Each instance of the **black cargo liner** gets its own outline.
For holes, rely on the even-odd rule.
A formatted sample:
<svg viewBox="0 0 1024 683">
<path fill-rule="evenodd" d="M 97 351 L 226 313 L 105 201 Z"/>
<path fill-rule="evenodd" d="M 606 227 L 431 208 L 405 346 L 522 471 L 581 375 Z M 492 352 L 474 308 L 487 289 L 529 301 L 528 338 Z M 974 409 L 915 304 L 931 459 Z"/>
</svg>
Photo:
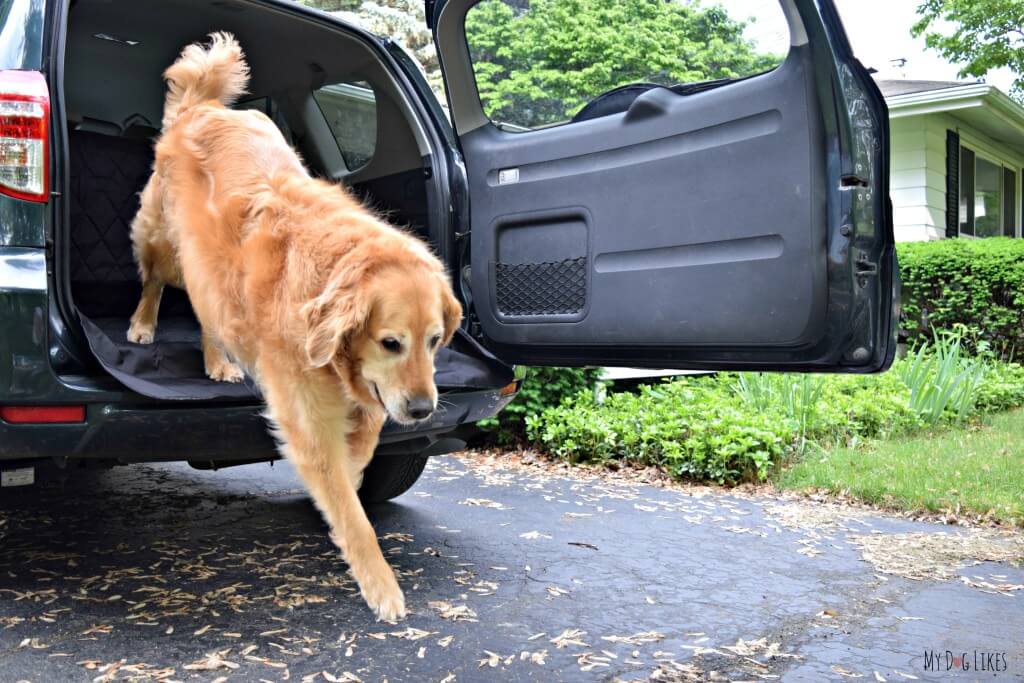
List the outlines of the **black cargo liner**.
<svg viewBox="0 0 1024 683">
<path fill-rule="evenodd" d="M 194 317 L 176 315 L 161 318 L 154 344 L 143 345 L 127 342 L 128 319 L 119 317 L 89 318 L 81 315 L 82 324 L 92 351 L 102 366 L 123 384 L 137 393 L 154 398 L 166 400 L 260 399 L 259 391 L 250 378 L 241 383 L 216 382 L 206 378 L 200 344 L 200 328 Z M 440 390 L 479 389 L 500 388 L 514 379 L 511 368 L 492 356 L 460 329 L 449 347 L 439 349 L 436 359 L 435 380 Z"/>
</svg>

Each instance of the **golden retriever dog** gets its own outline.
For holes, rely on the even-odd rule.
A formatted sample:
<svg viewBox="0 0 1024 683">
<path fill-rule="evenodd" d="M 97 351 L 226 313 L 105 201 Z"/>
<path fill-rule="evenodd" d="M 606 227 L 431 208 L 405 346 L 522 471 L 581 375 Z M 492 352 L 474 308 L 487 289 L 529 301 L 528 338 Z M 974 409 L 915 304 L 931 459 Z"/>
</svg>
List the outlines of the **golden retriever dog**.
<svg viewBox="0 0 1024 683">
<path fill-rule="evenodd" d="M 291 459 L 324 517 L 366 600 L 380 619 L 395 620 L 405 616 L 404 597 L 357 496 L 363 470 L 372 458 L 386 416 L 406 425 L 428 417 L 436 407 L 437 393 L 433 378 L 435 351 L 450 340 L 463 314 L 442 264 L 421 241 L 380 220 L 338 185 L 311 178 L 297 154 L 265 114 L 227 108 L 248 86 L 248 68 L 239 45 L 230 33 L 213 33 L 209 45 L 190 44 L 164 74 L 168 87 L 161 137 L 157 141 L 154 167 L 132 227 L 132 239 L 143 286 L 141 299 L 131 319 L 128 340 L 138 343 L 153 342 L 162 288 L 168 284 L 186 289 L 202 329 L 202 346 L 207 374 L 215 380 L 240 381 L 244 369 L 261 387 L 282 453 Z"/>
</svg>

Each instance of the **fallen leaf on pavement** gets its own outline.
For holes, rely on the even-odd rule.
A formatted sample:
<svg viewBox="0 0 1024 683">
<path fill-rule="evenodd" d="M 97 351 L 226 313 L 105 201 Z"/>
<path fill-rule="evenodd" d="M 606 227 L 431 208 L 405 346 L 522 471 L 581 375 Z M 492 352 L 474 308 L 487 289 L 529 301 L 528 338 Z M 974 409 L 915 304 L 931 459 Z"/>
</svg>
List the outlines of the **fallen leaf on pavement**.
<svg viewBox="0 0 1024 683">
<path fill-rule="evenodd" d="M 578 639 L 587 633 L 579 629 L 566 629 L 559 635 L 549 641 L 556 646 L 556 648 L 561 649 L 573 645 L 584 647 L 590 646 L 586 643 Z"/>
</svg>

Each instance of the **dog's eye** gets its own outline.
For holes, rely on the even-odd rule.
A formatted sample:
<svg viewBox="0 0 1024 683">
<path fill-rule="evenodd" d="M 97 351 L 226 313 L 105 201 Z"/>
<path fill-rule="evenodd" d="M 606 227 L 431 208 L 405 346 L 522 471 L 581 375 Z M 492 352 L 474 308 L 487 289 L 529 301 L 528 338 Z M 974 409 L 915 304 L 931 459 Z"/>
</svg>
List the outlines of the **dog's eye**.
<svg viewBox="0 0 1024 683">
<path fill-rule="evenodd" d="M 401 343 L 396 339 L 388 337 L 390 338 L 385 338 L 380 342 L 383 347 L 388 351 L 394 353 L 399 353 L 401 350 Z"/>
<path fill-rule="evenodd" d="M 441 339 L 439 335 L 435 335 L 435 336 L 431 338 L 429 344 L 430 344 L 430 348 L 433 349 L 437 347 Z"/>
</svg>

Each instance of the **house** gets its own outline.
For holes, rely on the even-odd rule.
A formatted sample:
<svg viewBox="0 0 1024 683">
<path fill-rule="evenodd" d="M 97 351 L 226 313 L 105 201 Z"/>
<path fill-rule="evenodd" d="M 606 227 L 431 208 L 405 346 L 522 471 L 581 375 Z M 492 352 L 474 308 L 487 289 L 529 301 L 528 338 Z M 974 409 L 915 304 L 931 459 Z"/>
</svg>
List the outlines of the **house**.
<svg viewBox="0 0 1024 683">
<path fill-rule="evenodd" d="M 957 236 L 982 237 L 1001 235 L 1022 237 L 1024 182 L 1024 107 L 993 86 L 983 83 L 876 79 L 889 107 L 891 134 L 891 196 L 893 204 L 895 236 L 898 241 L 931 240 Z"/>
</svg>

